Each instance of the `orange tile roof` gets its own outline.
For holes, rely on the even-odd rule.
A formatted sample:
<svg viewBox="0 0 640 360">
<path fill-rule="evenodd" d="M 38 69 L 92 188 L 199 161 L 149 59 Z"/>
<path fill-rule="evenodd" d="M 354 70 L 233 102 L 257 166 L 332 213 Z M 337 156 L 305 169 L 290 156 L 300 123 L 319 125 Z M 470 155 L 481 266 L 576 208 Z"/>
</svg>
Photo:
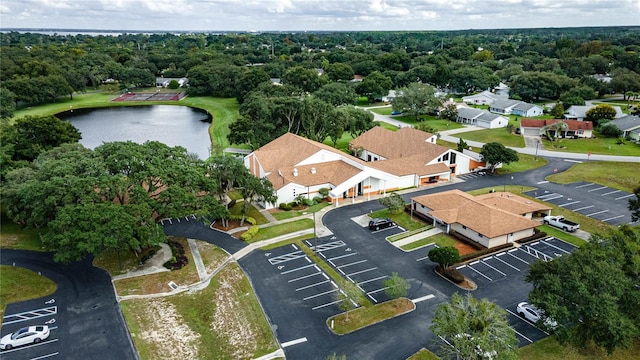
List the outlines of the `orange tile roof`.
<svg viewBox="0 0 640 360">
<path fill-rule="evenodd" d="M 541 224 L 497 207 L 478 201 L 478 199 L 459 190 L 451 190 L 444 192 L 412 198 L 414 202 L 421 204 L 432 210 L 430 214 L 439 219 L 447 223 L 458 223 L 487 237 L 492 238 L 522 230 L 533 228 Z"/>
<path fill-rule="evenodd" d="M 426 163 L 436 158 L 450 149 L 425 141 L 434 135 L 409 127 L 403 127 L 397 131 L 393 131 L 377 126 L 364 133 L 350 142 L 351 147 L 360 147 L 391 160 L 395 160 L 420 155 L 424 157 Z"/>
<path fill-rule="evenodd" d="M 361 170 L 345 162 L 339 160 L 300 166 L 285 166 L 281 167 L 276 171 L 271 172 L 267 177 L 273 185 L 276 190 L 281 188 L 290 183 L 295 183 L 304 186 L 314 186 L 324 184 L 331 184 L 336 186 L 359 173 Z M 297 169 L 297 175 L 294 175 L 294 169 Z"/>
<path fill-rule="evenodd" d="M 522 215 L 527 213 L 531 213 L 541 211 L 551 210 L 553 208 L 520 196 L 507 192 L 495 192 L 476 196 L 475 199 L 480 202 L 497 208 L 505 210 L 514 214 Z"/>
</svg>

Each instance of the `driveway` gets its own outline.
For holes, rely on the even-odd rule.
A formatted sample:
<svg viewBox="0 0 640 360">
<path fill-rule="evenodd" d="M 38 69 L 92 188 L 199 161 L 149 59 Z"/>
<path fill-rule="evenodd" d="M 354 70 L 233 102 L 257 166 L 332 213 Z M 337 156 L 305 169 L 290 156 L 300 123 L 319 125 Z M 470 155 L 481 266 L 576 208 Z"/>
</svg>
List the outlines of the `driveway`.
<svg viewBox="0 0 640 360">
<path fill-rule="evenodd" d="M 17 348 L 0 353 L 3 359 L 138 359 L 138 355 L 132 342 L 113 289 L 109 275 L 104 271 L 93 266 L 90 259 L 65 265 L 54 262 L 50 253 L 2 249 L 0 256 L 0 262 L 4 265 L 10 265 L 22 267 L 38 272 L 54 281 L 57 286 L 56 293 L 44 298 L 9 304 L 5 311 L 2 328 L 2 336 L 21 327 L 47 323 L 51 328 L 51 334 L 49 339 L 37 345 Z"/>
</svg>

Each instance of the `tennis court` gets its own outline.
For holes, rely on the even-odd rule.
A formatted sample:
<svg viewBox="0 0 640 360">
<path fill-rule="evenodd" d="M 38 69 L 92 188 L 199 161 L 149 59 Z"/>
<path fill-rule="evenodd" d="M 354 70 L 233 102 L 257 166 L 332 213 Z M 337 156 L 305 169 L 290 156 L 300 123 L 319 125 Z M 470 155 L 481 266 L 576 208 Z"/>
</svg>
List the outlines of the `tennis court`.
<svg viewBox="0 0 640 360">
<path fill-rule="evenodd" d="M 112 101 L 116 102 L 121 101 L 178 101 L 185 97 L 187 93 L 183 92 L 178 93 L 172 92 L 156 92 L 148 93 L 144 92 L 142 93 L 138 93 L 128 92 L 112 100 Z"/>
</svg>

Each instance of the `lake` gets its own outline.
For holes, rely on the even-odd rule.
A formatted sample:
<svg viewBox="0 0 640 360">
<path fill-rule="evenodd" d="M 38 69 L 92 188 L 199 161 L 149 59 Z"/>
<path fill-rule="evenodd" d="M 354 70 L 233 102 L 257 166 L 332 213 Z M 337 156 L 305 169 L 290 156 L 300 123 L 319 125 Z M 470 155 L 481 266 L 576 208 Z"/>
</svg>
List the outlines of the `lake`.
<svg viewBox="0 0 640 360">
<path fill-rule="evenodd" d="M 82 136 L 80 143 L 87 148 L 93 149 L 105 142 L 125 141 L 129 140 L 138 143 L 143 143 L 147 141 L 158 141 L 170 146 L 181 146 L 185 148 L 191 153 L 197 154 L 200 159 L 208 159 L 210 152 L 211 144 L 208 129 L 212 118 L 204 111 L 184 106 L 160 105 L 152 105 L 150 106 L 120 107 L 89 109 L 79 109 L 57 114 L 60 119 L 68 121 L 78 129 Z"/>
</svg>

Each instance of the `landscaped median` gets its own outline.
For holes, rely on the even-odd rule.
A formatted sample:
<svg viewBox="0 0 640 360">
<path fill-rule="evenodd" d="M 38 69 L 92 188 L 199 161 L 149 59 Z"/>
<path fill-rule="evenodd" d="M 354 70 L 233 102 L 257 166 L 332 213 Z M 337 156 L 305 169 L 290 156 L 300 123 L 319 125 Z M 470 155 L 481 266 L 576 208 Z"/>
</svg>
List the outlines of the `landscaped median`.
<svg viewBox="0 0 640 360">
<path fill-rule="evenodd" d="M 369 306 L 363 306 L 345 313 L 338 314 L 327 319 L 327 325 L 332 332 L 339 335 L 345 335 L 361 329 L 384 321 L 410 312 L 415 310 L 415 304 L 410 300 L 406 298 L 398 298 L 380 304 Z"/>
</svg>

